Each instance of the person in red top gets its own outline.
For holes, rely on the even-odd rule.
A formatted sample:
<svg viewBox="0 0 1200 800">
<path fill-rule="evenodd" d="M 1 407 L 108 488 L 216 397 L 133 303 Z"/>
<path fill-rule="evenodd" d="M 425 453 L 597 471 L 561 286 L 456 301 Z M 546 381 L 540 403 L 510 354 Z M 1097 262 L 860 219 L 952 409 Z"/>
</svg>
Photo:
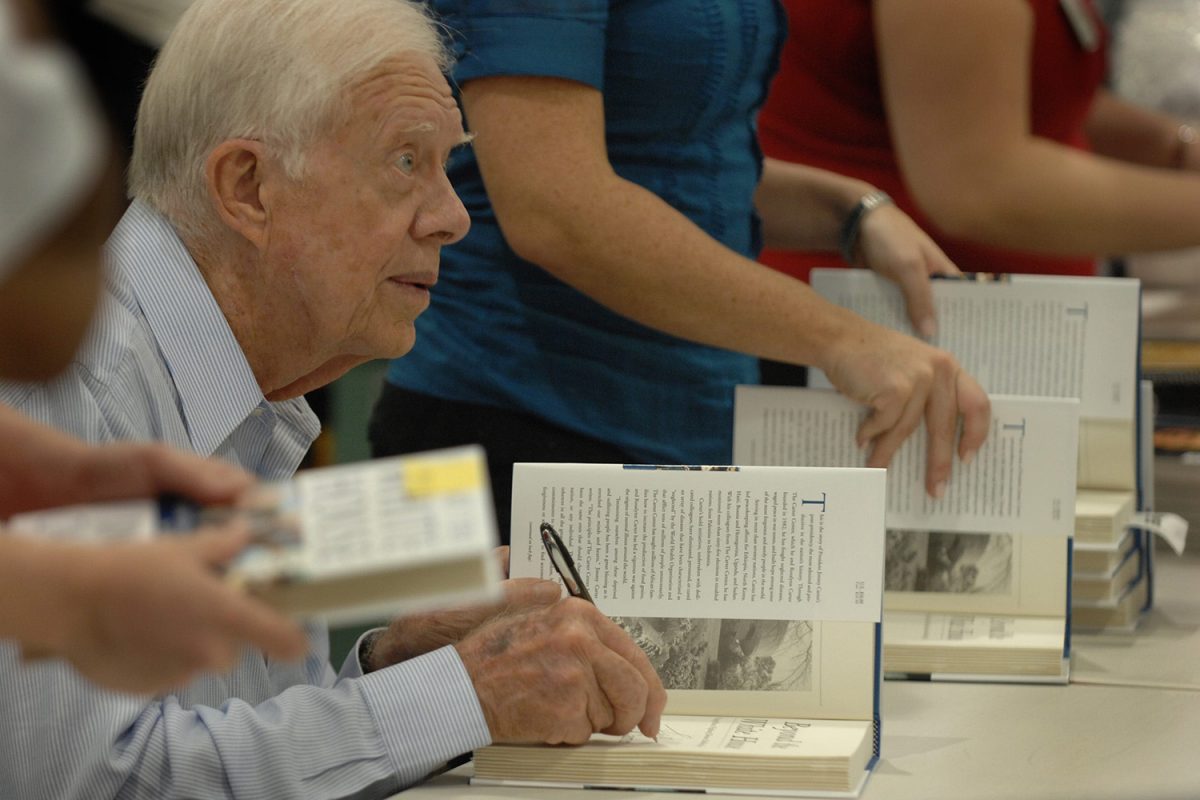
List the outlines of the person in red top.
<svg viewBox="0 0 1200 800">
<path fill-rule="evenodd" d="M 882 190 L 929 232 L 961 270 L 1093 275 L 1096 257 L 1200 244 L 1200 176 L 1186 172 L 1200 167 L 1196 131 L 1176 118 L 1130 106 L 1100 88 L 1106 67 L 1107 32 L 1091 0 L 783 0 L 791 26 L 777 76 L 759 120 L 760 141 L 767 156 L 812 165 L 861 179 Z M 846 264 L 831 253 L 767 251 L 762 261 L 806 280 L 811 267 Z"/>
</svg>

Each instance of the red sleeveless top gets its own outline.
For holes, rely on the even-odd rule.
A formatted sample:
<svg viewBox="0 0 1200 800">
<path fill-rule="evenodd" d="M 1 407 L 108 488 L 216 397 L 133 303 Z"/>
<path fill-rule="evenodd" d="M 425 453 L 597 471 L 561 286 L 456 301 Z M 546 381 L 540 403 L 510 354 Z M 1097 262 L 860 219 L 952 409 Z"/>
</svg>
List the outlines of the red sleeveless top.
<svg viewBox="0 0 1200 800">
<path fill-rule="evenodd" d="M 1095 274 L 1095 259 L 1050 257 L 969 242 L 945 235 L 921 212 L 903 182 L 888 132 L 874 42 L 872 0 L 781 0 L 789 15 L 789 34 L 769 96 L 759 118 L 760 143 L 767 156 L 811 165 L 867 181 L 890 194 L 897 204 L 934 238 L 961 270 L 970 271 Z M 1036 15 L 1031 74 L 1032 133 L 1080 149 L 1088 149 L 1084 126 L 1092 100 L 1105 75 L 1105 38 L 1096 53 L 1082 48 L 1058 0 L 1026 0 Z M 845 265 L 837 254 L 763 251 L 762 262 L 806 280 L 812 267 Z M 1101 31 L 1105 30 L 1091 0 L 1082 0 Z"/>
</svg>

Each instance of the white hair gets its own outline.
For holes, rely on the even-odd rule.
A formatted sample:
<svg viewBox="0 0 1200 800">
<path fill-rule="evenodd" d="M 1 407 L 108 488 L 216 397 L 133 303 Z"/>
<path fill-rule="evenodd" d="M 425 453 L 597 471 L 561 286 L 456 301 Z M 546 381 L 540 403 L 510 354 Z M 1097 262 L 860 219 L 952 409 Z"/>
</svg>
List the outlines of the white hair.
<svg viewBox="0 0 1200 800">
<path fill-rule="evenodd" d="M 422 6 L 410 0 L 196 0 L 181 18 L 156 59 L 141 100 L 129 176 L 129 193 L 164 213 L 184 234 L 201 235 L 217 222 L 206 193 L 205 162 L 214 147 L 234 137 L 258 140 L 280 159 L 291 177 L 303 177 L 305 148 L 349 116 L 345 89 L 390 57 L 413 52 L 431 57 L 444 72 L 451 63 L 438 26 Z"/>
</svg>

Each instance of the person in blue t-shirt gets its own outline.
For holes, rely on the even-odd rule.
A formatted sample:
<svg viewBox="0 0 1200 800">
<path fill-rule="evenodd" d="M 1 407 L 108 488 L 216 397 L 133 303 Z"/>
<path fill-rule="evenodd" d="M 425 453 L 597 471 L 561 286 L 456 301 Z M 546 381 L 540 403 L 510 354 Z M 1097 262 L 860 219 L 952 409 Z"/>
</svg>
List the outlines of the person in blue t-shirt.
<svg viewBox="0 0 1200 800">
<path fill-rule="evenodd" d="M 857 438 L 872 447 L 870 465 L 882 466 L 923 419 L 931 431 L 926 487 L 935 497 L 944 491 L 954 453 L 967 458 L 983 443 L 990 406 L 983 391 L 950 355 L 913 338 L 887 331 L 820 299 L 806 285 L 753 262 L 764 241 L 787 248 L 851 248 L 854 260 L 893 278 L 903 287 L 916 328 L 928 333 L 934 324 L 927 275 L 957 270 L 906 215 L 872 195 L 873 186 L 824 172 L 760 158 L 754 120 L 774 68 L 786 24 L 774 0 L 720 0 L 626 3 L 603 0 L 528 0 L 518 6 L 498 0 L 440 0 L 435 3 L 453 37 L 460 102 L 476 141 L 451 159 L 449 173 L 472 218 L 472 231 L 446 254 L 430 310 L 417 323 L 419 347 L 393 364 L 370 426 L 376 456 L 479 440 L 487 448 L 502 531 L 506 532 L 513 461 L 726 463 L 731 459 L 733 387 L 758 381 L 756 356 L 822 368 L 839 390 L 873 409 Z"/>
</svg>

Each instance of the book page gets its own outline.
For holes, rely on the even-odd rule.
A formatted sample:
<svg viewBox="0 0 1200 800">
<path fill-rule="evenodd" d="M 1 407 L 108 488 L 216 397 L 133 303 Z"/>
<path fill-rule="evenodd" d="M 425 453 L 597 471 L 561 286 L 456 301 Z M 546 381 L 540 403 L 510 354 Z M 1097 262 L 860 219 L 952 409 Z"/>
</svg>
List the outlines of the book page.
<svg viewBox="0 0 1200 800">
<path fill-rule="evenodd" d="M 938 280 L 932 281 L 939 333 L 929 343 L 950 351 L 989 393 L 1079 398 L 1082 418 L 1133 421 L 1137 392 L 1140 292 L 1137 280 L 1112 278 L 1013 275 L 1001 282 Z M 887 327 L 912 334 L 898 287 L 869 271 L 816 269 L 811 276 L 812 287 L 825 298 Z M 830 388 L 827 377 L 815 370 L 810 380 L 813 387 Z"/>
<path fill-rule="evenodd" d="M 789 719 L 745 715 L 732 717 L 664 715 L 658 741 L 649 739 L 636 730 L 621 737 L 595 733 L 587 747 L 619 748 L 623 755 L 633 758 L 640 757 L 631 747 L 655 751 L 667 751 L 705 755 L 728 755 L 825 759 L 847 758 L 862 746 L 864 736 L 871 737 L 871 724 L 866 722 Z"/>
<path fill-rule="evenodd" d="M 1067 536 L 1074 531 L 1075 474 L 1078 430 L 1078 402 L 1068 399 L 992 396 L 992 421 L 988 439 L 968 466 L 955 458 L 945 496 L 938 501 L 925 492 L 926 439 L 923 425 L 900 447 L 888 468 L 887 528 L 904 529 Z M 868 455 L 855 446 L 855 432 L 868 413 L 866 408 L 832 391 L 780 387 L 738 386 L 735 395 L 734 462 L 741 464 L 780 464 L 826 466 L 862 466 Z"/>
<path fill-rule="evenodd" d="M 1066 602 L 1069 553 L 1066 538 L 1030 535 L 957 533 L 933 531 L 888 530 L 885 562 L 885 610 L 911 610 L 1050 617 L 1062 618 L 1066 613 Z"/>
<path fill-rule="evenodd" d="M 1137 485 L 1135 450 L 1138 446 L 1135 428 L 1132 421 L 1104 420 L 1081 420 L 1077 472 L 1077 484 L 1082 489 L 1117 490 L 1134 491 Z"/>
<path fill-rule="evenodd" d="M 834 719 L 868 719 L 874 714 L 882 570 L 882 470 L 737 469 L 733 470 L 628 469 L 618 465 L 516 464 L 514 471 L 511 576 L 556 578 L 538 534 L 543 519 L 556 526 L 599 608 L 619 623 L 644 650 L 668 689 L 670 713 L 684 714 L 817 716 Z M 858 622 L 821 621 L 842 615 L 859 618 Z M 824 493 L 824 506 L 801 502 Z"/>
<path fill-rule="evenodd" d="M 886 614 L 885 644 L 889 646 L 918 644 L 1003 649 L 1044 649 L 1062 651 L 1064 644 L 1065 620 L 1062 615 L 1056 618 L 1018 617 L 987 615 L 952 615 L 932 613 L 890 612 Z"/>
<path fill-rule="evenodd" d="M 608 615 L 876 622 L 882 612 L 884 470 L 773 467 L 678 468 L 604 464 L 517 464 L 514 468 L 511 576 L 555 576 L 542 548 L 538 526 L 545 520 L 554 526 L 563 539 L 593 597 Z"/>
</svg>

